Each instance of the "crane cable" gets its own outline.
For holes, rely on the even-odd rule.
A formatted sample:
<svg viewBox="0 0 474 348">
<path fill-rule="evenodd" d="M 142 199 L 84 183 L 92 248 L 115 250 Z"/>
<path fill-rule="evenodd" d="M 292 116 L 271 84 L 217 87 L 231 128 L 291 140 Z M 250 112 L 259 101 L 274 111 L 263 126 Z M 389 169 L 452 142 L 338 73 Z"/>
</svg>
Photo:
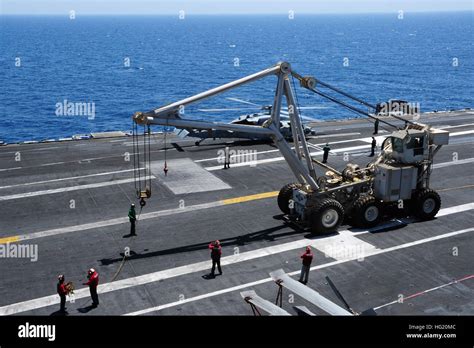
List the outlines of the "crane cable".
<svg viewBox="0 0 474 348">
<path fill-rule="evenodd" d="M 146 154 L 148 158 L 147 157 L 147 162 L 145 165 L 145 175 L 149 174 L 148 175 L 148 178 L 144 178 L 146 183 L 145 187 L 147 191 L 147 198 L 152 195 L 151 194 L 151 176 L 152 178 L 151 171 L 151 132 L 150 125 L 146 125 L 147 129 L 145 131 L 145 125 L 144 128 L 144 146 L 148 148 Z"/>
<path fill-rule="evenodd" d="M 315 93 L 327 98 L 334 102 L 347 108 L 351 111 L 355 113 L 359 113 L 387 124 L 392 127 L 399 129 L 397 126 L 383 120 L 379 120 L 379 118 L 371 116 L 369 113 L 366 113 L 352 106 L 327 95 L 321 92 L 315 90 L 311 88 L 307 88 Z M 367 106 L 372 107 L 373 106 L 361 100 L 331 86 L 320 82 L 322 81 L 316 80 L 328 88 L 333 89 L 337 92 L 357 101 Z M 294 80 L 294 76 L 292 74 L 292 81 L 298 112 L 298 118 L 299 116 L 302 124 L 302 116 L 300 112 L 300 109 L 296 87 Z M 387 130 L 385 127 L 381 126 L 381 128 Z M 304 127 L 303 130 L 304 133 Z"/>
<path fill-rule="evenodd" d="M 314 78 L 315 81 L 321 85 L 326 87 L 342 95 L 343 95 L 364 105 L 371 108 L 376 109 L 376 106 L 373 105 L 348 93 L 341 90 L 318 79 Z"/>
<path fill-rule="evenodd" d="M 150 137 L 151 131 L 149 125 L 143 125 L 143 167 L 141 166 L 140 149 L 141 145 L 139 140 L 138 129 L 138 125 L 132 120 L 132 136 L 133 158 L 134 185 L 135 187 L 136 198 L 140 200 L 140 206 L 142 207 L 146 204 L 142 195 L 144 191 L 148 199 L 151 195 L 151 142 Z M 143 172 L 143 179 L 142 176 L 142 170 Z"/>
<path fill-rule="evenodd" d="M 166 177 L 169 170 L 167 164 L 167 134 L 169 119 L 167 116 L 166 123 L 166 127 L 164 130 L 164 166 L 163 170 Z"/>
<path fill-rule="evenodd" d="M 376 120 L 379 120 L 379 122 L 384 123 L 394 128 L 399 129 L 399 127 L 391 123 L 374 116 L 373 116 L 366 112 L 346 103 L 339 100 L 313 88 L 308 88 L 308 90 L 312 91 L 312 92 L 332 101 L 335 103 L 340 105 L 348 109 L 353 112 L 363 115 Z"/>
<path fill-rule="evenodd" d="M 303 86 L 307 89 L 342 106 L 343 106 L 354 112 L 382 122 L 390 126 L 395 128 L 400 129 L 400 128 L 390 123 L 372 115 L 341 101 L 326 94 L 309 87 Z M 361 99 L 356 97 L 333 86 L 313 77 L 312 77 L 315 81 L 321 85 L 334 91 L 370 108 L 376 109 L 377 107 Z M 416 124 L 411 121 L 395 115 L 389 115 L 394 118 L 405 122 L 405 126 L 407 123 Z M 291 72 L 292 76 L 296 78 L 301 82 L 304 80 L 304 77 L 295 72 Z"/>
<path fill-rule="evenodd" d="M 292 81 L 294 93 L 296 101 L 296 105 L 298 113 L 298 117 L 300 118 L 300 123 L 302 127 L 303 134 L 304 136 L 304 130 L 302 117 L 301 113 L 300 104 L 298 99 L 298 95 L 296 89 L 296 85 L 294 81 L 294 77 L 292 76 L 290 77 L 292 77 L 291 81 Z"/>
<path fill-rule="evenodd" d="M 133 155 L 134 177 L 135 193 L 137 198 L 140 198 L 140 193 L 142 189 L 141 185 L 141 181 L 140 158 L 140 153 L 138 135 L 138 126 L 132 119 L 132 139 Z"/>
</svg>

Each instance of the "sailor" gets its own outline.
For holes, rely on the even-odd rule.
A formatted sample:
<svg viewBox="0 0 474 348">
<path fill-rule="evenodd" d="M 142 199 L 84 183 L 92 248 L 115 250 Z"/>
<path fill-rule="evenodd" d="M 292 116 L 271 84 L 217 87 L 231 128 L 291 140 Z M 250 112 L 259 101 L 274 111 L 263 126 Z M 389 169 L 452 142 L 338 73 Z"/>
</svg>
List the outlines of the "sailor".
<svg viewBox="0 0 474 348">
<path fill-rule="evenodd" d="M 329 154 L 330 148 L 328 144 L 328 142 L 323 148 L 324 153 L 323 154 L 323 159 L 322 163 L 327 163 L 328 156 Z"/>
<path fill-rule="evenodd" d="M 374 130 L 373 135 L 379 134 L 378 133 L 379 123 L 379 119 L 377 118 L 374 123 Z"/>
<path fill-rule="evenodd" d="M 131 204 L 131 206 L 129 210 L 128 215 L 130 223 L 130 235 L 132 236 L 136 236 L 135 228 L 136 216 L 135 208 L 135 204 Z"/>
<path fill-rule="evenodd" d="M 88 282 L 82 284 L 84 285 L 88 285 L 90 290 L 91 297 L 93 302 L 92 307 L 96 308 L 99 304 L 99 301 L 97 292 L 97 288 L 99 283 L 99 277 L 98 272 L 94 269 L 92 268 L 88 270 L 88 274 L 87 279 L 88 277 Z"/>
<path fill-rule="evenodd" d="M 371 155 L 370 153 L 369 157 L 373 157 L 375 154 L 375 150 L 377 143 L 376 139 L 373 137 L 372 136 L 371 151 Z"/>
<path fill-rule="evenodd" d="M 313 258 L 313 254 L 311 250 L 310 246 L 307 246 L 305 251 L 300 257 L 302 260 L 302 266 L 301 273 L 299 281 L 304 284 L 307 284 L 310 268 Z"/>
<path fill-rule="evenodd" d="M 219 273 L 219 275 L 222 275 L 222 271 L 220 263 L 220 261 L 222 253 L 222 250 L 219 239 L 215 241 L 210 243 L 208 247 L 211 251 L 211 258 L 212 262 L 211 277 L 215 277 L 215 268 L 217 264 L 217 266 Z"/>
<path fill-rule="evenodd" d="M 57 292 L 60 298 L 60 312 L 66 314 L 67 314 L 66 307 L 65 308 L 66 300 L 66 295 L 68 294 L 68 290 L 66 289 L 65 278 L 62 274 L 58 276 Z"/>
<path fill-rule="evenodd" d="M 230 167 L 230 155 L 229 148 L 227 145 L 225 148 L 224 165 L 224 169 L 229 169 Z"/>
</svg>

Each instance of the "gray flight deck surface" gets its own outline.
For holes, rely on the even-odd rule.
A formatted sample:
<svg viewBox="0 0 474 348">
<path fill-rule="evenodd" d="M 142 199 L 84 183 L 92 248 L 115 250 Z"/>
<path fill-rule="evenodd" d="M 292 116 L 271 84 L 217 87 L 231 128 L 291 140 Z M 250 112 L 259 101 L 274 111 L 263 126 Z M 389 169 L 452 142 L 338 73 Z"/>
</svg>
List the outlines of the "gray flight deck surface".
<svg viewBox="0 0 474 348">
<path fill-rule="evenodd" d="M 0 314 L 51 315 L 59 309 L 59 298 L 56 294 L 56 277 L 62 274 L 76 285 L 76 303 L 67 303 L 69 315 L 252 315 L 251 307 L 240 296 L 240 291 L 255 290 L 262 298 L 274 302 L 278 288 L 268 273 L 281 268 L 294 277 L 300 271 L 300 257 L 305 245 L 312 245 L 315 256 L 307 285 L 332 301 L 342 305 L 324 278 L 327 274 L 355 311 L 359 312 L 375 306 L 378 315 L 474 315 L 474 194 L 474 113 L 470 111 L 455 112 L 423 114 L 419 121 L 450 130 L 450 145 L 444 146 L 436 156 L 431 186 L 440 192 L 442 200 L 441 215 L 432 221 L 420 222 L 404 218 L 383 223 L 370 231 L 355 230 L 344 224 L 339 233 L 328 236 L 313 236 L 284 222 L 273 194 L 254 196 L 279 190 L 284 184 L 296 181 L 275 146 L 247 141 L 207 140 L 195 147 L 193 139 L 168 138 L 168 177 L 163 178 L 164 145 L 162 135 L 154 135 L 152 143 L 152 194 L 137 223 L 137 238 L 122 238 L 130 232 L 127 216 L 130 202 L 138 203 L 134 197 L 133 162 L 125 160 L 124 154 L 133 150 L 131 137 L 127 137 L 48 143 L 0 146 L 0 243 L 38 245 L 38 260 L 33 262 L 25 258 L 0 258 Z M 311 141 L 311 152 L 318 152 L 317 147 L 329 141 L 332 152 L 328 162 L 339 170 L 344 167 L 344 152 L 348 153 L 351 161 L 364 165 L 368 162 L 372 124 L 361 119 L 336 122 L 320 122 L 312 124 L 317 134 Z M 231 169 L 223 170 L 215 158 L 228 142 L 231 149 L 258 151 L 254 165 L 231 164 Z M 86 271 L 93 266 L 100 274 L 99 307 L 88 311 L 82 310 L 92 302 L 85 287 Z M 223 275 L 206 280 L 211 265 L 208 243 L 219 238 L 223 247 Z M 303 299 L 283 290 L 283 309 L 294 315 L 293 306 L 304 306 L 317 315 L 326 314 Z M 124 247 L 132 249 L 132 256 L 123 262 Z M 228 199 L 250 196 L 236 202 Z"/>
</svg>

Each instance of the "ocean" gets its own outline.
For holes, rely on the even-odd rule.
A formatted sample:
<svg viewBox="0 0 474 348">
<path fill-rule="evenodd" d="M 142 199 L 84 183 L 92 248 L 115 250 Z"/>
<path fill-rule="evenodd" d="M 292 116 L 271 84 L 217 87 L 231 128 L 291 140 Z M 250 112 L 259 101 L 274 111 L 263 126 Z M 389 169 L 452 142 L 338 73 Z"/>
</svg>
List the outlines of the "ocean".
<svg viewBox="0 0 474 348">
<path fill-rule="evenodd" d="M 95 16 L 70 18 L 54 16 L 0 16 L 0 140 L 11 142 L 57 138 L 93 132 L 131 129 L 131 115 L 137 111 L 146 111 L 260 70 L 284 60 L 290 62 L 294 70 L 303 75 L 311 75 L 372 103 L 401 99 L 420 104 L 421 111 L 459 109 L 473 106 L 474 57 L 473 12 L 453 13 L 405 13 L 402 20 L 396 14 L 314 15 L 276 16 L 186 16 L 184 20 L 174 16 Z M 276 79 L 269 78 L 184 109 L 186 117 L 229 121 L 245 113 L 259 110 L 225 98 L 229 97 L 240 98 L 261 105 L 271 105 Z M 304 110 L 304 115 L 319 120 L 351 118 L 357 115 L 298 87 L 297 94 L 300 106 L 317 106 L 317 109 Z M 70 115 L 59 107 L 68 103 L 86 103 L 93 108 L 93 114 Z M 200 112 L 198 108 L 243 108 L 218 112 Z"/>
</svg>

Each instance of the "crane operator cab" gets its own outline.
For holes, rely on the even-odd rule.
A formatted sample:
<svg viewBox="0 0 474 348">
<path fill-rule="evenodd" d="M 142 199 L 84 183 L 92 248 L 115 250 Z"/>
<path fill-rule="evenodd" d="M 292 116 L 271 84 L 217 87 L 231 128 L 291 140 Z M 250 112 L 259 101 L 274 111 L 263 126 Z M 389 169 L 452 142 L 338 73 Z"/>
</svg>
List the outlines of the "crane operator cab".
<svg viewBox="0 0 474 348">
<path fill-rule="evenodd" d="M 449 143 L 449 132 L 435 129 L 430 129 L 423 125 L 413 124 L 403 130 L 396 131 L 384 140 L 382 147 L 386 158 L 398 163 L 405 164 L 417 164 L 423 161 L 431 160 L 430 156 L 431 154 L 431 145 L 444 145 Z"/>
<path fill-rule="evenodd" d="M 428 159 L 428 140 L 427 142 L 426 132 L 413 129 L 407 129 L 392 133 L 392 136 L 386 138 L 382 147 L 386 155 L 398 163 L 411 164 L 417 163 L 422 161 Z"/>
</svg>

